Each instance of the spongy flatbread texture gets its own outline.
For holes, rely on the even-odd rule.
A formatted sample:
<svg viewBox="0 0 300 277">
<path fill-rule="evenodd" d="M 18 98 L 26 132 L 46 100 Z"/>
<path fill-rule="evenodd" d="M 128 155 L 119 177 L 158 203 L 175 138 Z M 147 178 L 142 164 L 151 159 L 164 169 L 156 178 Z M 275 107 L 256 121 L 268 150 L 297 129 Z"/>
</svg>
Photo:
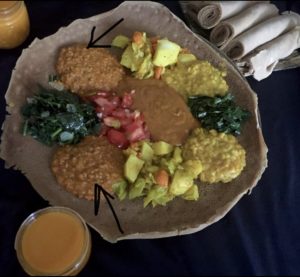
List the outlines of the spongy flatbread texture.
<svg viewBox="0 0 300 277">
<path fill-rule="evenodd" d="M 35 39 L 29 47 L 23 51 L 12 74 L 6 97 L 8 114 L 4 122 L 1 146 L 1 158 L 5 160 L 7 167 L 14 167 L 22 171 L 39 194 L 51 204 L 70 207 L 83 216 L 87 223 L 100 233 L 103 238 L 111 242 L 123 239 L 136 238 L 153 238 L 187 234 L 198 231 L 219 220 L 237 203 L 239 199 L 256 185 L 267 165 L 267 150 L 259 124 L 256 94 L 251 89 L 246 81 L 223 55 L 201 38 L 192 33 L 181 20 L 160 4 L 151 2 L 124 2 L 112 11 L 89 18 L 76 20 L 68 26 L 59 29 L 57 33 L 41 40 Z M 195 202 L 176 199 L 165 207 L 148 208 L 144 209 L 142 200 L 126 201 L 111 200 L 123 230 L 123 235 L 118 229 L 110 209 L 105 201 L 101 201 L 100 214 L 94 216 L 94 205 L 92 201 L 78 199 L 58 185 L 50 169 L 50 162 L 55 149 L 43 145 L 30 137 L 23 137 L 19 130 L 22 120 L 20 109 L 26 101 L 26 97 L 31 96 L 36 89 L 38 83 L 47 86 L 48 74 L 55 74 L 55 63 L 59 49 L 64 46 L 76 43 L 88 43 L 92 27 L 96 25 L 95 38 L 101 34 L 121 18 L 125 18 L 123 22 L 101 40 L 101 44 L 109 44 L 116 35 L 121 34 L 129 36 L 138 29 L 152 35 L 157 35 L 168 38 L 187 48 L 199 58 L 209 60 L 214 66 L 226 66 L 228 73 L 226 79 L 232 92 L 235 96 L 238 104 L 251 111 L 252 117 L 245 125 L 239 140 L 247 152 L 246 167 L 240 176 L 232 182 L 226 184 L 200 185 L 200 200 Z"/>
</svg>

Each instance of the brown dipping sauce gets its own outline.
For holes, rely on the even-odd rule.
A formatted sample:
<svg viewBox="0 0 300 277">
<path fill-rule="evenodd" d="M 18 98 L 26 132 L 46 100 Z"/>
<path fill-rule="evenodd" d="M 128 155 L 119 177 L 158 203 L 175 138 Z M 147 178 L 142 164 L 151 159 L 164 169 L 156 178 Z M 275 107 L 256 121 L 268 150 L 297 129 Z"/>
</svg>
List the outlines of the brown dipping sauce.
<svg viewBox="0 0 300 277">
<path fill-rule="evenodd" d="M 151 134 L 151 138 L 155 141 L 159 141 L 161 140 L 169 143 L 173 145 L 180 145 L 184 143 L 190 132 L 192 130 L 199 126 L 198 122 L 192 115 L 188 107 L 182 97 L 172 88 L 160 80 L 152 79 L 142 80 L 130 78 L 129 77 L 122 80 L 119 84 L 117 90 L 118 93 L 130 92 L 130 91 L 135 90 L 133 96 L 134 102 L 132 108 L 138 110 L 144 114 L 145 120 Z"/>
</svg>

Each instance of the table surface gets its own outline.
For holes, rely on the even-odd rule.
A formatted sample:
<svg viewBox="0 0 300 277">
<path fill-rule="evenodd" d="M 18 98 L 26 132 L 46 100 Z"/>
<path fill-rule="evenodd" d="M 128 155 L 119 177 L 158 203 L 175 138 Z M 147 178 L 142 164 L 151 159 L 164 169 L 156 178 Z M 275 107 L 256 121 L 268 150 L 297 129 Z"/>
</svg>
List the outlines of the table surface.
<svg viewBox="0 0 300 277">
<path fill-rule="evenodd" d="M 133 275 L 137 276 L 152 275 L 295 275 L 300 274 L 300 161 L 300 130 L 299 126 L 300 110 L 300 68 L 285 71 L 275 72 L 268 78 L 260 82 L 248 77 L 249 83 L 258 96 L 264 136 L 269 150 L 268 157 L 269 165 L 258 185 L 250 195 L 246 195 L 222 220 L 197 233 L 191 235 L 151 240 L 130 240 L 111 244 L 101 239 L 100 235 L 91 229 L 93 245 L 91 257 L 87 265 L 79 275 Z M 116 7 L 121 1 L 83 1 L 77 2 L 51 1 L 26 1 L 31 21 L 31 32 L 29 38 L 19 48 L 12 50 L 0 50 L 0 121 L 3 122 L 5 115 L 5 102 L 4 98 L 14 66 L 23 49 L 27 47 L 35 37 L 43 38 L 57 31 L 59 27 L 70 24 L 73 20 L 92 16 Z M 25 177 L 18 171 L 11 169 L 4 169 L 4 163 L 1 159 L 0 171 L 0 275 L 21 276 L 26 275 L 20 266 L 15 255 L 14 244 L 15 235 L 22 222 L 30 213 L 49 205 L 35 191 Z M 300 13 L 300 1 L 276 1 L 276 5 L 283 11 L 289 9 Z M 161 1 L 174 13 L 183 18 L 179 5 L 176 1 Z"/>
</svg>

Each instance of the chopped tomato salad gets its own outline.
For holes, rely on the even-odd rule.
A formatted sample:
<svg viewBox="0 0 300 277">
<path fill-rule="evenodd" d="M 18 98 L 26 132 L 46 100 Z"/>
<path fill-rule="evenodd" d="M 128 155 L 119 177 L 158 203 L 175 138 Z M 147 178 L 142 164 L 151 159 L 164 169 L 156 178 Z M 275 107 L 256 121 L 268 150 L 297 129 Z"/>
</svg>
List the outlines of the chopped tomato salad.
<svg viewBox="0 0 300 277">
<path fill-rule="evenodd" d="M 120 148 L 125 149 L 132 143 L 150 138 L 150 133 L 146 125 L 143 114 L 136 110 L 132 110 L 133 98 L 134 91 L 124 93 L 122 97 L 112 93 L 100 91 L 95 95 L 89 97 L 95 106 L 98 118 L 103 122 L 101 135 L 106 135 L 110 143 Z"/>
</svg>

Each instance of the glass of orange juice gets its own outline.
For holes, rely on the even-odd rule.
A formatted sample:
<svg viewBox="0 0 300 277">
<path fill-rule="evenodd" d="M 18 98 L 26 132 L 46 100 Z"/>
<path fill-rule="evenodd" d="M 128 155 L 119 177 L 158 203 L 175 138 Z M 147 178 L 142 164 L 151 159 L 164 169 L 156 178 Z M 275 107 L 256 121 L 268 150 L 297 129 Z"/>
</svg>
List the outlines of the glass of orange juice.
<svg viewBox="0 0 300 277">
<path fill-rule="evenodd" d="M 48 207 L 31 214 L 22 224 L 17 233 L 15 241 L 15 247 L 18 259 L 24 270 L 31 276 L 73 276 L 78 274 L 86 264 L 89 258 L 91 250 L 91 239 L 89 230 L 86 224 L 82 218 L 78 213 L 71 209 L 63 207 Z"/>
<path fill-rule="evenodd" d="M 9 49 L 14 48 L 18 46 L 23 43 L 29 34 L 30 28 L 28 13 L 24 1 L 0 1 L 0 48 L 5 49 Z"/>
</svg>

